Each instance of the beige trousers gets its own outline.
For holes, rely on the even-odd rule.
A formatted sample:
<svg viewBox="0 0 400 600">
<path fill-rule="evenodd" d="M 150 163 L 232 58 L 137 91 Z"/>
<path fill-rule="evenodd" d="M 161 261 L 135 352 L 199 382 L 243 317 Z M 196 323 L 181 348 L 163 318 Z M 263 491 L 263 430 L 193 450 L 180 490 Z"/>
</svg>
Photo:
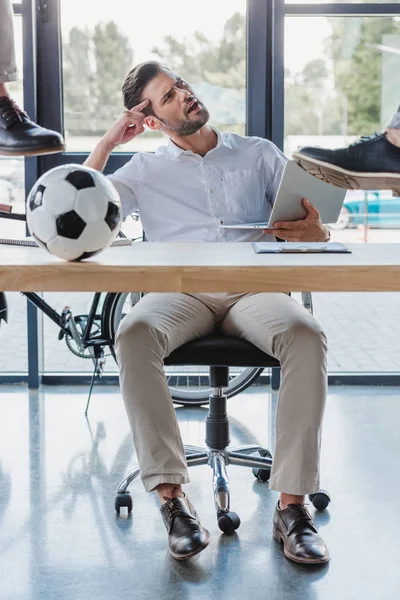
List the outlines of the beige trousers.
<svg viewBox="0 0 400 600">
<path fill-rule="evenodd" d="M 250 294 L 216 293 L 187 294 L 173 293 L 149 293 L 142 298 L 121 323 L 116 336 L 116 350 L 120 371 L 121 389 L 136 449 L 142 480 L 148 492 L 161 483 L 187 483 L 189 479 L 181 436 L 163 368 L 163 358 L 185 342 L 210 333 L 217 327 L 226 334 L 245 339 L 280 360 L 282 371 L 276 427 L 276 444 L 270 482 L 270 488 L 285 493 L 303 495 L 319 491 L 319 464 L 323 415 L 326 401 L 327 381 L 326 364 L 327 348 L 326 337 L 318 321 L 293 298 L 283 293 L 264 293 Z"/>
<path fill-rule="evenodd" d="M 15 54 L 14 36 L 13 13 L 12 4 L 11 0 L 0 0 L 0 83 L 15 81 L 19 78 L 18 77 Z"/>
</svg>

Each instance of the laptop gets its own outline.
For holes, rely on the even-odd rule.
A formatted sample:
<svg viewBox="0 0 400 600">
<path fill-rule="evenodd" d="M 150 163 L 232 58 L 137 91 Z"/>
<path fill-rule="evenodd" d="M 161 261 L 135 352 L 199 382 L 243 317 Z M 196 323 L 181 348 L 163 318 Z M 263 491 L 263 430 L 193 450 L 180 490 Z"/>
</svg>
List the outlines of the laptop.
<svg viewBox="0 0 400 600">
<path fill-rule="evenodd" d="M 302 203 L 303 198 L 307 198 L 319 212 L 322 223 L 334 223 L 338 220 L 348 189 L 339 188 L 318 179 L 306 172 L 294 161 L 288 161 L 285 168 L 268 222 L 261 222 L 219 225 L 221 228 L 234 229 L 263 229 L 272 227 L 274 222 L 283 221 L 294 221 L 306 218 L 307 212 Z"/>
</svg>

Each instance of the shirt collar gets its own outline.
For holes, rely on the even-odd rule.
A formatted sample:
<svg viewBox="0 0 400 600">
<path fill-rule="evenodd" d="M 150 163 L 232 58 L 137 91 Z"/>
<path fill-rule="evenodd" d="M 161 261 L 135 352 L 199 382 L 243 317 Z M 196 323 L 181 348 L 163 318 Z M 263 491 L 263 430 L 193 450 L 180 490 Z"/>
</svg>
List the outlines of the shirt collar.
<svg viewBox="0 0 400 600">
<path fill-rule="evenodd" d="M 226 148 L 232 149 L 232 146 L 226 135 L 220 132 L 216 127 L 211 125 L 211 129 L 216 133 L 218 138 L 216 147 L 212 150 L 215 150 L 223 146 L 228 147 Z M 186 151 L 179 147 L 169 138 L 167 147 L 170 155 L 173 159 L 178 158 L 182 153 L 192 154 L 192 151 Z"/>
</svg>

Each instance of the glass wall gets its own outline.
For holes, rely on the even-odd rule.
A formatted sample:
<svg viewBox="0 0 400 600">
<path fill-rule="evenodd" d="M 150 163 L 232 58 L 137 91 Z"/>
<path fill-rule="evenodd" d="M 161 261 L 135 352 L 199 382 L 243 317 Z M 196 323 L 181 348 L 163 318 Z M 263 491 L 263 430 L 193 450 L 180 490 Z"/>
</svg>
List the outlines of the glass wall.
<svg viewBox="0 0 400 600">
<path fill-rule="evenodd" d="M 223 130 L 245 131 L 246 43 L 246 0 L 203 0 L 194 18 L 186 0 L 174 0 L 156 3 L 150 17 L 140 18 L 140 26 L 136 21 L 136 11 L 132 9 L 131 0 L 116 0 L 111 3 L 100 3 L 95 0 L 61 0 L 61 7 L 65 136 L 69 152 L 91 151 L 102 135 L 123 110 L 121 87 L 125 75 L 132 66 L 146 60 L 158 60 L 189 81 L 210 112 L 213 123 Z M 162 133 L 148 130 L 136 138 L 130 143 L 120 147 L 119 151 L 153 151 L 166 140 Z"/>
<path fill-rule="evenodd" d="M 8 323 L 1 322 L 0 333 L 0 357 L 1 373 L 26 373 L 27 368 L 26 300 L 19 293 L 7 293 L 8 311 Z M 23 157 L 13 157 L 0 156 L 0 204 L 10 205 L 14 213 L 24 213 L 24 179 L 25 173 Z M 20 16 L 14 16 L 14 23 L 17 62 L 21 80 L 7 84 L 7 88 L 10 94 L 20 107 L 23 107 L 23 84 L 22 80 L 23 68 L 22 45 L 22 20 Z M 20 221 L 13 221 L 5 219 L 0 219 L 0 238 L 25 238 L 25 223 Z"/>
<path fill-rule="evenodd" d="M 334 148 L 346 146 L 362 136 L 370 135 L 383 129 L 400 102 L 400 78 L 393 75 L 400 72 L 400 17 L 286 17 L 285 29 L 285 151 L 289 156 L 296 148 L 307 145 Z M 333 240 L 347 242 L 361 241 L 391 242 L 400 241 L 400 198 L 393 197 L 391 191 L 385 190 L 356 191 L 351 190 L 347 194 L 340 220 L 331 226 Z M 300 45 L 292 43 L 296 35 L 308 42 Z"/>
</svg>

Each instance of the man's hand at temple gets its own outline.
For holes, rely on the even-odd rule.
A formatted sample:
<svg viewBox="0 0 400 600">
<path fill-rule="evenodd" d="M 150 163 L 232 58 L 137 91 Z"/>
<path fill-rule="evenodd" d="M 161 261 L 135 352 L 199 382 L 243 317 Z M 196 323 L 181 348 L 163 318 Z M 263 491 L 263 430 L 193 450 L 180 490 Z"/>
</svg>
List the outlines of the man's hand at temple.
<svg viewBox="0 0 400 600">
<path fill-rule="evenodd" d="M 323 242 L 328 240 L 330 236 L 329 230 L 321 221 L 319 212 L 307 199 L 303 198 L 303 205 L 307 212 L 307 216 L 303 219 L 299 220 L 286 222 L 280 221 L 274 223 L 273 228 L 265 229 L 263 233 L 270 233 L 283 240 L 295 242 Z"/>
<path fill-rule="evenodd" d="M 105 135 L 103 139 L 110 147 L 114 148 L 118 145 L 127 143 L 145 131 L 144 124 L 145 115 L 141 111 L 149 104 L 149 100 L 147 99 L 142 102 L 130 110 L 125 110 L 119 118 L 112 125 Z"/>
<path fill-rule="evenodd" d="M 127 143 L 145 131 L 144 124 L 145 115 L 141 112 L 148 104 L 150 100 L 146 99 L 131 109 L 124 111 L 120 117 L 114 122 L 85 162 L 84 165 L 95 169 L 101 172 L 104 168 L 109 156 L 116 146 Z"/>
</svg>

